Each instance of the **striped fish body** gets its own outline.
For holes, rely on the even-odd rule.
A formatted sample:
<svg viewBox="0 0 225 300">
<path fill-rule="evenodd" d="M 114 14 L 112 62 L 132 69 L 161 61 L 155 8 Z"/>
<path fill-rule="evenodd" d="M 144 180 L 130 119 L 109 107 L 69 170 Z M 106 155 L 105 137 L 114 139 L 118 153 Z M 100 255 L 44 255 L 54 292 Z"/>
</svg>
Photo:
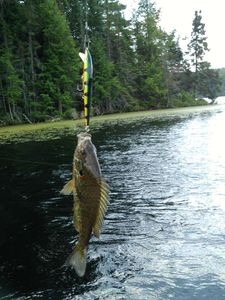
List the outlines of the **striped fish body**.
<svg viewBox="0 0 225 300">
<path fill-rule="evenodd" d="M 82 277 L 84 275 L 86 267 L 86 259 L 87 247 L 90 239 L 93 233 L 97 237 L 99 237 L 101 228 L 108 203 L 108 186 L 104 180 L 102 179 L 101 172 L 97 157 L 95 148 L 91 141 L 91 137 L 88 133 L 78 135 L 78 144 L 74 153 L 73 168 L 73 179 L 64 187 L 63 192 L 65 194 L 69 194 L 72 190 L 74 197 L 74 224 L 76 229 L 79 233 L 79 240 L 67 262 L 74 267 L 78 275 Z"/>
</svg>

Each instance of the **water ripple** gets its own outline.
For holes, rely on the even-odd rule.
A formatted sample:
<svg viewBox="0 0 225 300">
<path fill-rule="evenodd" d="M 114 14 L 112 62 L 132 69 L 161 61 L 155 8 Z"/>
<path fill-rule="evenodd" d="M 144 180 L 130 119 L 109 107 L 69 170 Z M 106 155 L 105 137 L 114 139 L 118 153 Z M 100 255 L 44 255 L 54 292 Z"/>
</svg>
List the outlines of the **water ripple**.
<svg viewBox="0 0 225 300">
<path fill-rule="evenodd" d="M 34 143 L 26 143 L 5 145 L 1 150 L 1 155 L 8 158 L 11 154 L 19 160 L 7 160 L 0 166 L 1 192 L 1 204 L 0 209 L 2 224 L 0 231 L 1 236 L 0 245 L 0 299 L 31 299 L 35 298 L 52 299 L 155 299 L 159 300 L 172 299 L 225 299 L 225 252 L 224 247 L 225 233 L 225 190 L 224 186 L 225 174 L 225 158 L 223 132 L 225 116 L 225 110 L 194 111 L 181 116 L 171 114 L 143 120 L 124 121 L 97 127 L 93 132 L 93 140 L 96 145 L 103 174 L 110 186 L 110 203 L 104 223 L 100 239 L 92 238 L 89 246 L 87 271 L 83 279 L 78 278 L 73 270 L 65 268 L 64 263 L 78 238 L 73 225 L 73 197 L 63 197 L 58 193 L 71 175 L 71 165 L 74 148 L 71 131 L 63 131 L 61 136 L 50 141 L 44 140 Z M 31 152 L 34 163 L 24 162 Z"/>
</svg>

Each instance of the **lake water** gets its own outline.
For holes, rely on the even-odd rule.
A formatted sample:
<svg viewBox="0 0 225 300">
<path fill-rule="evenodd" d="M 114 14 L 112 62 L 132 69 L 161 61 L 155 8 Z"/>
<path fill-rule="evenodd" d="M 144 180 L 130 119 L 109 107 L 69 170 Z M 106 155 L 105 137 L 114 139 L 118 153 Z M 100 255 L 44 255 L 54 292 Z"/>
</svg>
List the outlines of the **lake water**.
<svg viewBox="0 0 225 300">
<path fill-rule="evenodd" d="M 78 237 L 73 227 L 72 216 L 73 199 L 69 196 L 61 196 L 59 192 L 71 174 L 71 165 L 76 139 L 76 130 L 70 129 L 62 131 L 42 131 L 40 140 L 40 132 L 31 134 L 25 138 L 21 135 L 1 142 L 0 151 L 0 299 L 155 299 L 159 300 L 174 299 L 225 299 L 225 109 L 222 105 L 200 109 L 196 108 L 153 115 L 101 124 L 93 128 L 92 132 L 103 174 L 110 187 L 110 203 L 100 239 L 92 238 L 89 245 L 87 270 L 84 278 L 78 278 L 73 270 L 66 269 L 63 265 Z"/>
</svg>

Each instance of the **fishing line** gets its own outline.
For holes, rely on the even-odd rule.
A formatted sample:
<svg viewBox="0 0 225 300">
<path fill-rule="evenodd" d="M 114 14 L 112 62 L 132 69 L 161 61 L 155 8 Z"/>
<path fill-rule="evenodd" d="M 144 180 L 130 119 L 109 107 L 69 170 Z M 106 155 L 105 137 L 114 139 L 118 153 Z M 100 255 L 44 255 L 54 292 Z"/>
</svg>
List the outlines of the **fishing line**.
<svg viewBox="0 0 225 300">
<path fill-rule="evenodd" d="M 32 161 L 20 159 L 16 159 L 4 157 L 0 157 L 0 160 L 5 161 L 3 160 L 7 161 L 18 162 L 31 164 L 42 165 L 55 166 L 59 166 L 59 164 L 57 163 L 48 163 L 46 162 Z M 69 164 L 70 163 L 66 164 L 62 164 L 64 165 L 71 165 L 71 163 Z"/>
<path fill-rule="evenodd" d="M 86 0 L 85 3 L 85 17 L 84 38 L 84 49 L 83 53 L 79 53 L 81 60 L 82 58 L 83 64 L 83 70 L 82 79 L 83 83 L 82 87 L 83 93 L 84 110 L 85 130 L 87 132 L 89 132 L 90 114 L 92 99 L 92 89 L 93 69 L 92 58 L 89 49 L 90 40 L 89 37 L 88 14 L 88 1 Z"/>
<path fill-rule="evenodd" d="M 146 247 L 145 246 L 137 242 L 133 241 L 130 243 L 135 244 L 149 251 L 151 249 Z"/>
<path fill-rule="evenodd" d="M 86 0 L 85 5 L 85 28 L 84 33 L 85 31 L 84 40 L 84 50 L 85 52 L 85 48 L 88 47 L 89 47 L 90 39 L 89 41 L 88 30 L 89 30 L 88 23 L 88 4 L 87 0 Z"/>
</svg>

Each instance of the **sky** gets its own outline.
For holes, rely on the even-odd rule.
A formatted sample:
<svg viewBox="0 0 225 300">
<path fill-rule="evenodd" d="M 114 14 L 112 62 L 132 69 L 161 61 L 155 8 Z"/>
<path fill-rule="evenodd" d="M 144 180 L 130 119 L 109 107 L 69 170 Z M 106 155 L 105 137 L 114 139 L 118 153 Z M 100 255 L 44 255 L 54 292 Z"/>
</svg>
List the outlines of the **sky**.
<svg viewBox="0 0 225 300">
<path fill-rule="evenodd" d="M 202 10 L 202 21 L 205 25 L 207 40 L 210 51 L 205 55 L 205 59 L 211 63 L 212 68 L 220 68 L 225 67 L 225 40 L 224 36 L 225 24 L 225 0 L 155 0 L 156 7 L 161 10 L 160 19 L 161 19 L 160 24 L 163 29 L 168 33 L 175 29 L 177 33 L 177 37 L 180 36 L 180 44 L 184 51 L 186 50 L 185 46 L 190 39 L 192 28 L 192 23 L 195 10 Z M 133 8 L 137 7 L 138 0 L 121 0 L 119 1 L 127 5 L 127 9 L 126 13 L 128 17 Z M 185 36 L 189 39 L 185 41 Z"/>
</svg>

